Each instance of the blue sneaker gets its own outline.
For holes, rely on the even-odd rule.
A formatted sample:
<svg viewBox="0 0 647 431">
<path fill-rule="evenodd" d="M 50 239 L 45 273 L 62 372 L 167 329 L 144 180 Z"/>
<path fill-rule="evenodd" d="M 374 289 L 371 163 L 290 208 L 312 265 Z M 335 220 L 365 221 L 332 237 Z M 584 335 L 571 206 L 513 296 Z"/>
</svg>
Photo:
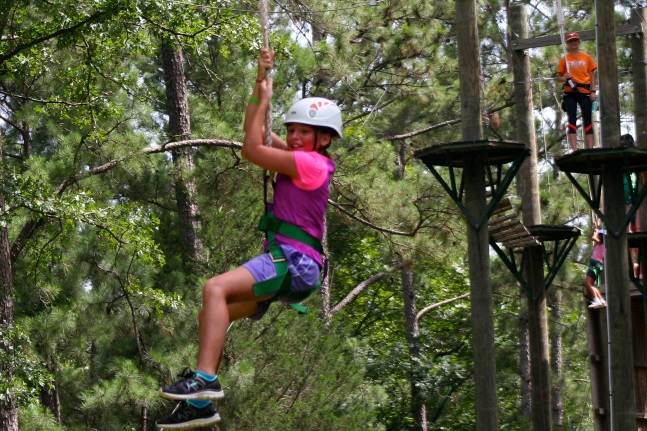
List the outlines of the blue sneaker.
<svg viewBox="0 0 647 431">
<path fill-rule="evenodd" d="M 221 420 L 220 416 L 212 403 L 203 408 L 198 408 L 186 402 L 180 402 L 170 416 L 156 421 L 156 426 L 161 429 L 170 430 L 186 430 L 196 428 L 209 427 L 215 424 Z"/>
<path fill-rule="evenodd" d="M 224 393 L 217 378 L 211 382 L 202 376 L 191 371 L 181 376 L 184 379 L 170 386 L 164 387 L 160 389 L 160 394 L 165 398 L 173 400 L 205 399 L 212 400 L 220 399 L 224 397 Z"/>
</svg>

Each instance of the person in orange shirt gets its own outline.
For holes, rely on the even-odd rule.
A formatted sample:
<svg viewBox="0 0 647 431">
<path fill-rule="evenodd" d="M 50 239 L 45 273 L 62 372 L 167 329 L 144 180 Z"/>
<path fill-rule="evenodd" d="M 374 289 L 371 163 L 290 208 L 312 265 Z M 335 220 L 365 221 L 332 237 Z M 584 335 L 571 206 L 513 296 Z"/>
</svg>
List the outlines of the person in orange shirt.
<svg viewBox="0 0 647 431">
<path fill-rule="evenodd" d="M 597 65 L 593 58 L 588 54 L 580 51 L 580 38 L 578 33 L 572 32 L 566 35 L 568 50 L 567 54 L 561 58 L 558 67 L 556 81 L 564 83 L 563 102 L 562 106 L 568 116 L 568 129 L 567 134 L 569 143 L 573 151 L 577 151 L 577 104 L 580 108 L 585 135 L 586 148 L 593 149 L 592 103 L 597 97 L 597 86 L 595 72 Z"/>
</svg>

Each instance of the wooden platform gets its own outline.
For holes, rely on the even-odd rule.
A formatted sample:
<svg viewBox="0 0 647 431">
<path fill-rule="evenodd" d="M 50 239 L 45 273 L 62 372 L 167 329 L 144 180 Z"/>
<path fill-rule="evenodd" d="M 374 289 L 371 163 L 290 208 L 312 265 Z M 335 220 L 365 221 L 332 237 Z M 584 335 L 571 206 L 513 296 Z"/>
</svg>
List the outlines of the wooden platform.
<svg viewBox="0 0 647 431">
<path fill-rule="evenodd" d="M 516 160 L 521 156 L 530 154 L 530 150 L 523 142 L 514 141 L 478 140 L 480 141 L 465 141 L 451 142 L 432 146 L 418 151 L 414 153 L 414 157 L 420 159 L 428 166 L 460 167 L 464 167 L 466 163 L 474 158 L 475 154 L 480 153 L 485 155 L 491 164 L 503 164 L 510 163 Z"/>
<path fill-rule="evenodd" d="M 565 225 L 545 225 L 532 225 L 527 227 L 530 233 L 541 241 L 543 242 L 556 241 L 560 241 L 579 237 L 581 234 L 581 230 L 577 227 Z"/>
<path fill-rule="evenodd" d="M 597 148 L 593 149 L 579 150 L 555 160 L 556 165 L 560 170 L 565 172 L 595 175 L 600 175 L 604 166 L 609 164 L 621 166 L 625 172 L 642 172 L 647 170 L 647 149 L 631 148 L 619 148 Z"/>
</svg>

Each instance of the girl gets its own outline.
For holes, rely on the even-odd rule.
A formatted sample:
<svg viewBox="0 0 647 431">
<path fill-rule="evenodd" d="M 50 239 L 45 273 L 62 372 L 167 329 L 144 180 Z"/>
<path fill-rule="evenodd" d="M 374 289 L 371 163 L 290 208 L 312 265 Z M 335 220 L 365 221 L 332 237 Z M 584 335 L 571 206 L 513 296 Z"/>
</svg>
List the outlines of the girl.
<svg viewBox="0 0 647 431">
<path fill-rule="evenodd" d="M 593 149 L 594 139 L 592 121 L 592 103 L 597 97 L 597 88 L 595 72 L 597 66 L 593 58 L 588 54 L 579 50 L 580 40 L 578 33 L 573 32 L 566 35 L 566 41 L 568 48 L 568 53 L 560 59 L 557 71 L 558 76 L 556 80 L 564 83 L 563 101 L 562 106 L 568 116 L 568 129 L 567 134 L 569 143 L 573 151 L 577 151 L 577 105 L 579 104 L 582 115 L 582 120 L 585 134 L 586 148 Z M 566 62 L 568 60 L 568 68 Z"/>
<path fill-rule="evenodd" d="M 274 52 L 261 48 L 255 87 L 247 107 L 244 126 L 245 130 L 242 152 L 243 157 L 260 167 L 277 173 L 273 204 L 261 221 L 261 228 L 267 232 L 268 245 L 265 253 L 228 272 L 209 279 L 203 287 L 203 305 L 199 315 L 199 343 L 197 368 L 178 383 L 159 389 L 164 398 L 182 401 L 170 416 L 155 422 L 162 429 L 187 429 L 210 426 L 219 421 L 220 417 L 211 400 L 222 398 L 224 394 L 217 377 L 219 362 L 229 324 L 235 320 L 247 317 L 259 319 L 264 315 L 272 301 L 279 300 L 289 303 L 297 303 L 318 288 L 322 261 L 320 241 L 323 235 L 330 180 L 336 166 L 325 154 L 332 140 L 342 136 L 342 121 L 340 109 L 332 102 L 323 98 L 306 98 L 295 103 L 286 114 L 287 137 L 285 142 L 273 133 L 271 147 L 264 145 L 264 117 L 273 94 L 272 81 L 265 73 L 273 67 Z"/>
<path fill-rule="evenodd" d="M 606 302 L 603 296 L 597 286 L 600 277 L 600 273 L 604 270 L 604 253 L 603 234 L 606 233 L 595 228 L 591 238 L 594 243 L 594 248 L 586 274 L 585 283 L 586 288 L 591 299 L 591 303 L 588 307 L 593 309 L 606 307 Z"/>
</svg>

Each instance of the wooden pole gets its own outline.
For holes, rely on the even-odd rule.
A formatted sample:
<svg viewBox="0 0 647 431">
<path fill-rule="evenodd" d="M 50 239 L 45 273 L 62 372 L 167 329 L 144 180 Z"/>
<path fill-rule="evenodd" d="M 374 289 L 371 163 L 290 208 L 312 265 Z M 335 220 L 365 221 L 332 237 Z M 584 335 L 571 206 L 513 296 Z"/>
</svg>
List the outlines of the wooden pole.
<svg viewBox="0 0 647 431">
<path fill-rule="evenodd" d="M 626 229 L 619 229 L 621 232 L 611 232 L 605 235 L 605 272 L 607 292 L 607 318 L 609 349 L 609 367 L 610 419 L 611 431 L 620 431 L 636 429 L 636 409 L 633 374 L 633 358 L 631 316 L 629 288 L 627 237 Z M 601 143 L 603 148 L 618 146 L 620 133 L 616 43 L 613 0 L 596 0 L 595 4 L 597 31 L 597 47 L 601 124 Z M 602 173 L 604 200 L 603 211 L 610 224 L 607 229 L 612 229 L 620 224 L 625 214 L 625 206 L 623 193 L 618 193 L 623 187 L 622 171 L 620 166 L 605 164 Z"/>
<path fill-rule="evenodd" d="M 467 222 L 468 254 L 470 273 L 471 311 L 474 362 L 475 364 L 475 393 L 476 427 L 479 431 L 494 431 L 498 429 L 498 415 L 496 385 L 496 368 L 494 342 L 493 304 L 487 223 L 483 223 L 476 228 Z M 480 94 L 479 42 L 476 15 L 476 0 L 457 0 L 455 5 L 457 20 L 456 24 L 458 43 L 458 59 L 461 103 L 461 124 L 463 141 L 477 141 L 482 139 L 482 124 Z M 474 215 L 486 214 L 487 206 L 485 184 L 484 157 L 480 154 L 476 154 L 464 168 L 466 192 L 465 203 L 468 212 Z"/>
<path fill-rule="evenodd" d="M 483 134 L 480 90 L 481 74 L 479 59 L 479 40 L 476 16 L 476 5 L 475 0 L 457 0 L 456 5 L 456 24 L 458 44 L 458 62 L 460 89 L 461 111 L 461 127 L 463 140 L 468 141 L 482 139 Z"/>
<path fill-rule="evenodd" d="M 647 148 L 647 68 L 646 64 L 647 60 L 647 40 L 643 30 L 635 35 L 632 40 L 633 74 L 635 134 L 636 145 L 640 148 Z M 642 28 L 642 24 L 647 21 L 647 8 L 638 8 L 632 10 L 631 21 L 637 28 Z"/>
<path fill-rule="evenodd" d="M 527 298 L 529 331 L 531 378 L 531 422 L 533 431 L 552 431 L 552 424 L 550 362 L 550 350 L 546 298 L 544 286 L 544 274 L 542 246 L 524 248 L 526 264 L 523 269 L 524 278 L 529 284 L 532 294 Z M 515 83 L 515 106 L 517 139 L 527 144 L 531 152 L 530 156 L 524 161 L 516 179 L 517 192 L 521 199 L 523 221 L 525 225 L 541 224 L 538 177 L 536 140 L 533 113 L 533 93 L 529 58 L 526 50 L 515 50 L 512 54 L 512 64 Z M 524 39 L 528 37 L 526 6 L 522 4 L 515 4 L 510 6 L 511 39 Z"/>
<path fill-rule="evenodd" d="M 634 109 L 636 146 L 640 148 L 647 148 L 647 38 L 643 30 L 632 39 L 633 70 L 634 88 Z M 642 25 L 647 19 L 647 8 L 637 8 L 632 11 L 631 22 L 643 29 Z M 643 273 L 643 287 L 645 284 L 644 276 L 647 271 L 647 241 L 641 241 L 640 248 L 641 269 Z M 639 228 L 642 232 L 647 226 L 647 200 L 641 206 L 638 212 Z M 643 313 L 646 318 L 642 321 L 643 329 L 637 333 L 647 334 L 647 301 L 643 301 Z M 636 388 L 645 387 L 645 373 L 636 372 Z M 639 414 L 645 414 L 646 406 L 640 402 L 645 399 L 643 394 L 642 399 L 637 396 L 637 409 Z M 644 185 L 647 181 L 647 175 L 643 172 L 639 177 L 639 186 Z M 642 340 L 636 339 L 634 343 L 644 346 L 647 341 L 644 335 Z M 640 423 L 645 424 L 645 419 Z M 639 360 L 640 356 L 634 359 Z"/>
<path fill-rule="evenodd" d="M 530 156 L 524 160 L 516 179 L 517 191 L 522 203 L 522 213 L 524 225 L 541 224 L 537 161 L 537 150 L 534 119 L 533 114 L 533 92 L 530 61 L 527 50 L 514 50 L 512 54 L 512 66 L 515 85 L 515 113 L 517 140 L 526 143 L 530 150 Z M 527 24 L 527 12 L 524 4 L 515 3 L 510 6 L 511 40 L 519 38 L 527 38 L 528 33 Z"/>
<path fill-rule="evenodd" d="M 643 30 L 632 37 L 633 78 L 634 104 L 635 138 L 636 146 L 639 148 L 647 149 L 647 38 Z M 632 10 L 630 22 L 638 28 L 643 28 L 642 24 L 647 21 L 647 8 L 637 8 Z M 647 226 L 647 199 L 641 205 L 637 215 L 639 230 L 644 230 Z M 643 241 L 640 245 L 640 264 L 643 271 L 646 271 L 647 265 L 647 241 Z M 647 176 L 644 172 L 639 175 L 639 187 L 647 182 Z"/>
<path fill-rule="evenodd" d="M 599 85 L 598 93 L 600 101 L 601 139 L 601 147 L 613 147 L 618 145 L 620 135 L 618 86 L 616 41 L 613 4 L 613 0 L 596 0 L 597 38 L 597 54 Z"/>
</svg>

